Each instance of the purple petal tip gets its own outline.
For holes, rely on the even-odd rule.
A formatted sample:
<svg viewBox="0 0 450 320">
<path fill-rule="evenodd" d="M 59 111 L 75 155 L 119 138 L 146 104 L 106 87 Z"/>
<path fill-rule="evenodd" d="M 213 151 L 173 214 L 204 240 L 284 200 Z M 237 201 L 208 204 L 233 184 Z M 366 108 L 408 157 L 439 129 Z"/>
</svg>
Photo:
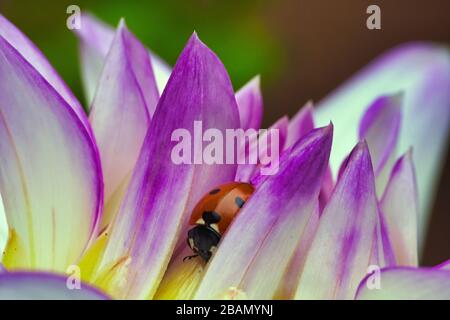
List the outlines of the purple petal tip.
<svg viewBox="0 0 450 320">
<path fill-rule="evenodd" d="M 121 17 L 123 18 L 120 18 L 118 26 L 118 28 L 126 28 L 126 25 L 125 18 Z"/>
<path fill-rule="evenodd" d="M 318 129 L 324 132 L 323 133 L 324 135 L 328 135 L 332 136 L 333 134 L 334 126 L 332 122 L 330 120 L 330 123 L 326 126 Z"/>
<path fill-rule="evenodd" d="M 366 174 L 372 173 L 372 179 L 374 179 L 373 174 L 373 169 L 372 162 L 368 145 L 366 141 L 362 140 L 363 141 L 358 142 L 351 152 L 343 165 L 341 169 L 342 173 L 338 176 L 343 176 L 350 169 L 351 172 L 352 168 L 358 168 L 363 169 Z"/>
<path fill-rule="evenodd" d="M 202 52 L 206 51 L 210 52 L 216 56 L 214 52 L 203 42 L 201 40 L 198 36 L 196 32 L 194 31 L 190 37 L 183 51 L 182 50 L 182 55 L 186 53 L 190 53 L 187 55 L 194 53 L 197 55 Z"/>
<path fill-rule="evenodd" d="M 199 43 L 203 45 L 205 44 L 200 40 L 196 31 L 193 31 L 193 32 L 189 39 L 188 44 L 194 44 Z"/>
<path fill-rule="evenodd" d="M 393 167 L 391 175 L 394 176 L 400 172 L 406 163 L 408 163 L 412 164 L 413 162 L 412 152 L 412 148 L 409 148 L 395 163 Z"/>
</svg>

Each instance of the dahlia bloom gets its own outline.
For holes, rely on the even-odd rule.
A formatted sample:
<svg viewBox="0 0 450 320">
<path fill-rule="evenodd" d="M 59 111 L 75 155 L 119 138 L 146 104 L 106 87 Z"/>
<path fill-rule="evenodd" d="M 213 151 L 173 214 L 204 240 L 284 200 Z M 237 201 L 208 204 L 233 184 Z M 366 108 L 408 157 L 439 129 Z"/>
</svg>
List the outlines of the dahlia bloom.
<svg viewBox="0 0 450 320">
<path fill-rule="evenodd" d="M 278 172 L 269 176 L 261 175 L 258 165 L 214 164 L 176 165 L 171 160 L 171 133 L 180 127 L 193 131 L 193 121 L 202 121 L 204 127 L 218 130 L 260 128 L 263 107 L 258 76 L 235 94 L 226 70 L 215 54 L 193 34 L 172 70 L 138 41 L 122 21 L 115 31 L 88 16 L 83 16 L 82 28 L 77 33 L 80 40 L 83 77 L 89 105 L 88 114 L 37 48 L 7 20 L 0 16 L 0 187 L 6 219 L 0 226 L 7 237 L 0 270 L 0 298 L 75 298 L 164 299 L 295 299 L 450 298 L 450 272 L 447 263 L 431 268 L 418 268 L 420 248 L 448 134 L 450 114 L 450 60 L 447 50 L 428 44 L 414 44 L 397 49 L 381 58 L 316 106 L 309 103 L 290 121 L 284 116 L 271 127 L 279 130 L 282 151 Z M 256 189 L 225 233 L 214 255 L 206 265 L 201 259 L 182 260 L 190 252 L 185 243 L 190 213 L 197 202 L 205 193 L 224 183 L 236 180 L 252 183 Z M 69 288 L 65 272 L 78 268 L 83 283 L 80 289 Z M 380 286 L 375 288 L 370 284 L 378 274 Z"/>
</svg>

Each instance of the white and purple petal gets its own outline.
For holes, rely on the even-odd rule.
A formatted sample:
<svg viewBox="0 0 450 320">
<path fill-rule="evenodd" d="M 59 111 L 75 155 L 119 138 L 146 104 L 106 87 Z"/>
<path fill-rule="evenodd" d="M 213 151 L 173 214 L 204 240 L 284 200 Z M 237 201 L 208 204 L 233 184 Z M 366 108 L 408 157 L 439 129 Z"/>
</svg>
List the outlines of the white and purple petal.
<svg viewBox="0 0 450 320">
<path fill-rule="evenodd" d="M 396 158 L 396 149 L 400 131 L 401 121 L 402 94 L 388 96 L 382 96 L 376 99 L 368 108 L 361 120 L 359 130 L 359 140 L 365 140 L 368 144 L 373 164 L 378 194 L 382 194 L 388 179 L 390 170 Z"/>
<path fill-rule="evenodd" d="M 130 176 L 138 157 L 141 147 L 159 98 L 150 58 L 146 48 L 127 29 L 123 21 L 121 21 L 106 57 L 104 67 L 100 77 L 95 96 L 93 101 L 89 118 L 96 138 L 102 163 L 105 187 L 105 202 L 108 212 L 103 218 L 102 228 L 108 224 L 112 218 L 115 210 L 108 205 L 111 197 L 121 197 L 120 189 L 126 189 L 126 179 Z M 117 198 L 113 201 L 120 202 Z"/>
<path fill-rule="evenodd" d="M 20 55 L 44 78 L 75 112 L 86 129 L 91 135 L 91 131 L 88 120 L 83 108 L 69 88 L 50 64 L 41 51 L 18 29 L 9 21 L 4 16 L 0 14 L 0 36 L 13 47 L 17 50 Z"/>
<path fill-rule="evenodd" d="M 377 220 L 377 203 L 372 165 L 368 149 L 366 143 L 359 143 L 354 149 L 349 157 L 347 165 L 339 180 L 329 201 L 322 214 L 317 232 L 307 256 L 295 298 L 300 299 L 352 299 L 360 281 L 366 274 L 375 240 Z"/>
<path fill-rule="evenodd" d="M 432 204 L 448 137 L 450 117 L 450 92 L 448 88 L 450 84 L 450 55 L 447 48 L 428 43 L 414 43 L 398 47 L 379 58 L 318 104 L 315 114 L 315 118 L 320 126 L 332 120 L 336 127 L 335 141 L 339 141 L 331 156 L 331 167 L 336 173 L 341 163 L 358 138 L 357 126 L 366 107 L 379 96 L 404 92 L 403 103 L 402 124 L 397 152 L 397 156 L 403 154 L 412 146 L 415 153 L 415 161 L 419 194 L 419 244 L 423 243 L 428 220 L 428 214 Z M 433 143 L 429 142 L 429 137 L 433 137 Z"/>
<path fill-rule="evenodd" d="M 242 210 L 232 223 L 220 244 L 216 253 L 207 267 L 203 278 L 194 297 L 198 299 L 211 299 L 226 298 L 230 291 L 234 292 L 237 290 L 250 299 L 271 299 L 276 296 L 283 287 L 285 274 L 303 237 L 307 225 L 313 213 L 317 208 L 317 200 L 327 166 L 332 140 L 332 125 L 313 131 L 298 142 L 287 156 L 286 160 L 280 163 L 279 171 L 262 182 L 256 191 L 246 203 Z M 270 257 L 276 253 L 276 258 Z"/>
<path fill-rule="evenodd" d="M 383 217 L 386 223 L 387 232 L 392 242 L 393 248 L 397 261 L 400 266 L 418 266 L 418 216 L 417 187 L 414 166 L 412 158 L 412 152 L 409 151 L 395 163 L 387 186 L 380 203 Z"/>
<path fill-rule="evenodd" d="M 444 262 L 435 267 L 435 268 L 439 269 L 450 270 L 450 260 L 448 260 Z"/>
<path fill-rule="evenodd" d="M 295 143 L 309 132 L 314 129 L 313 107 L 313 103 L 310 101 L 301 108 L 293 118 L 289 121 L 287 137 L 285 145 L 285 149 L 290 147 L 295 144 Z"/>
<path fill-rule="evenodd" d="M 83 84 L 89 105 L 94 97 L 96 89 L 104 64 L 108 52 L 114 38 L 114 29 L 100 21 L 90 14 L 84 14 L 81 16 L 82 22 L 82 28 L 74 30 L 80 40 L 80 47 L 81 67 Z M 169 77 L 171 71 L 169 66 L 157 56 L 153 53 L 149 52 L 154 70 L 156 82 L 160 94 L 163 90 Z"/>
<path fill-rule="evenodd" d="M 233 180 L 236 172 L 236 165 L 206 164 L 177 164 L 172 158 L 172 149 L 178 144 L 173 140 L 172 135 L 176 129 L 184 129 L 194 136 L 194 121 L 201 121 L 203 130 L 213 128 L 219 131 L 225 137 L 225 129 L 239 129 L 239 116 L 232 86 L 224 67 L 215 54 L 206 47 L 194 33 L 180 56 L 159 102 L 144 143 L 127 192 L 111 231 L 111 235 L 100 264 L 98 282 L 117 297 L 138 298 L 148 298 L 153 296 L 164 273 L 181 231 L 186 229 L 191 211 L 198 200 L 209 190 L 225 182 Z M 193 158 L 199 155 L 198 150 L 194 148 Z"/>
<path fill-rule="evenodd" d="M 360 300 L 450 300 L 450 270 L 443 270 L 428 268 L 397 267 L 399 268 L 387 268 L 382 270 L 379 274 L 379 287 L 373 286 L 373 275 L 370 275 L 362 281 L 357 292 L 356 298 Z"/>
<path fill-rule="evenodd" d="M 372 254 L 371 261 L 371 265 L 377 266 L 379 268 L 394 266 L 398 265 L 390 235 L 388 231 L 385 219 L 380 209 L 378 209 L 378 217 L 377 226 Z"/>
<path fill-rule="evenodd" d="M 262 132 L 257 139 L 258 139 L 254 145 L 251 140 L 245 140 L 246 146 L 242 149 L 246 154 L 246 164 L 239 164 L 238 167 L 235 180 L 237 181 L 248 182 L 261 174 L 261 168 L 265 166 L 260 161 L 270 155 L 271 159 L 277 159 L 284 148 L 288 131 L 289 122 L 287 116 L 284 116 L 279 119 L 268 129 Z M 257 159 L 257 163 L 253 164 L 248 161 L 253 158 Z M 277 135 L 272 134 L 271 130 L 277 130 Z M 270 161 L 268 165 L 274 165 Z M 271 150 L 273 146 L 275 149 Z"/>
<path fill-rule="evenodd" d="M 245 130 L 249 129 L 249 128 L 257 130 L 260 128 L 262 120 L 263 114 L 263 100 L 261 91 L 260 86 L 260 77 L 256 76 L 245 85 L 238 91 L 236 93 L 236 99 L 238 107 L 240 118 L 241 128 Z"/>
<path fill-rule="evenodd" d="M 309 101 L 302 107 L 290 121 L 287 129 L 287 133 L 286 142 L 284 145 L 284 150 L 288 149 L 294 145 L 295 143 L 312 130 L 313 130 L 315 126 L 314 124 L 313 105 L 312 101 Z M 323 184 L 321 192 L 319 196 L 319 208 L 321 212 L 328 201 L 334 187 L 334 182 L 332 173 L 330 167 L 326 173 Z"/>
<path fill-rule="evenodd" d="M 75 287 L 71 288 L 68 284 L 68 276 L 47 273 L 29 272 L 12 272 L 8 273 L 0 274 L 0 300 L 106 300 L 110 298 L 98 290 L 84 283 L 80 283 L 79 288 Z"/>
<path fill-rule="evenodd" d="M 4 209 L 3 202 L 1 198 L 1 193 L 0 196 L 0 252 L 4 252 L 3 251 L 6 245 L 8 237 L 8 226 Z"/>
<path fill-rule="evenodd" d="M 103 196 L 103 184 L 99 156 L 88 129 L 74 109 L 38 71 L 6 40 L 0 35 L 0 188 L 9 229 L 9 240 L 3 256 L 3 262 L 7 268 L 27 268 L 63 271 L 80 256 L 97 227 L 101 212 Z"/>
</svg>

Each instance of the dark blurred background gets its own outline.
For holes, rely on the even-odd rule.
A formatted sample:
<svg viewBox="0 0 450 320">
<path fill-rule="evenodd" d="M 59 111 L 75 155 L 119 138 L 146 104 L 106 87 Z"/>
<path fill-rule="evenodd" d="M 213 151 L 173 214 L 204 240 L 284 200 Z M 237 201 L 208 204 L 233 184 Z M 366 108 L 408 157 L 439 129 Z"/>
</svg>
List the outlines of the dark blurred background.
<svg viewBox="0 0 450 320">
<path fill-rule="evenodd" d="M 76 38 L 66 27 L 66 8 L 72 3 L 115 26 L 121 17 L 125 18 L 128 26 L 145 44 L 169 63 L 173 64 L 191 33 L 196 30 L 202 40 L 220 56 L 230 74 L 236 90 L 256 74 L 261 74 L 265 105 L 265 126 L 284 114 L 293 115 L 308 99 L 319 100 L 382 52 L 403 42 L 419 40 L 434 41 L 450 45 L 450 0 L 398 0 L 392 1 L 338 0 L 285 0 L 271 1 L 243 0 L 123 1 L 42 0 L 38 1 L 12 0 L 0 0 L 0 11 L 30 37 L 43 51 L 75 93 L 84 102 L 80 81 Z M 450 258 L 450 161 L 447 157 L 427 239 L 423 263 L 427 265 L 437 264 Z M 366 27 L 366 8 L 372 4 L 380 5 L 382 14 L 382 30 L 369 31 Z"/>
</svg>

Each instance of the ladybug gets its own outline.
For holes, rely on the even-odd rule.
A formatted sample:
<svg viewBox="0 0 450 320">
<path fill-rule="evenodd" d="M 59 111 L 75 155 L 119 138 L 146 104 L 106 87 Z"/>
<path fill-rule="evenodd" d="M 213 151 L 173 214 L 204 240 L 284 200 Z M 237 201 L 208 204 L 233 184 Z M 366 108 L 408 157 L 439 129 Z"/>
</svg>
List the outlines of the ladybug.
<svg viewBox="0 0 450 320">
<path fill-rule="evenodd" d="M 216 248 L 223 234 L 233 219 L 254 191 L 254 187 L 250 184 L 241 182 L 231 182 L 222 185 L 212 190 L 201 199 L 195 207 L 192 213 L 189 223 L 195 226 L 188 231 L 187 239 L 187 243 L 194 253 L 194 255 L 185 257 L 183 260 L 193 258 L 199 256 L 206 262 L 208 261 Z"/>
</svg>

